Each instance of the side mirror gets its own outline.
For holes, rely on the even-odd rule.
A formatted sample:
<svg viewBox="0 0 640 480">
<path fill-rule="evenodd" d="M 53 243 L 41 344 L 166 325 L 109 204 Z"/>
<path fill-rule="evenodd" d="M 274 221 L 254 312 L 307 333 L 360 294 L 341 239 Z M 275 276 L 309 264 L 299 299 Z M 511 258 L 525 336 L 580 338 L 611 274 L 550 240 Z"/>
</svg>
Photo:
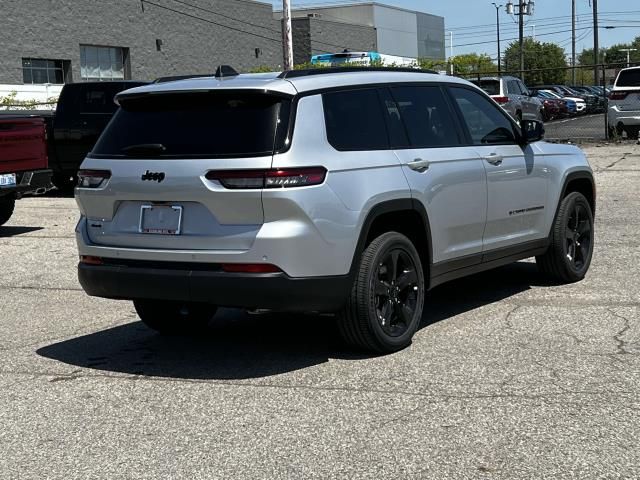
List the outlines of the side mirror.
<svg viewBox="0 0 640 480">
<path fill-rule="evenodd" d="M 522 134 L 522 139 L 525 144 L 533 143 L 542 140 L 544 137 L 545 131 L 544 124 L 536 120 L 526 120 L 522 119 L 520 123 L 520 126 Z"/>
</svg>

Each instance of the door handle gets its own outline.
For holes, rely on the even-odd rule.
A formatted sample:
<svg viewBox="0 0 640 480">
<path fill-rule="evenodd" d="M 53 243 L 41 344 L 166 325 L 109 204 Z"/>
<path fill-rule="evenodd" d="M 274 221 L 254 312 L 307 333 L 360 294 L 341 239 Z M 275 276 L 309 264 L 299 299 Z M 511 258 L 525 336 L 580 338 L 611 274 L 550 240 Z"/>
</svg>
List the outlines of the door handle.
<svg viewBox="0 0 640 480">
<path fill-rule="evenodd" d="M 491 154 L 491 155 L 483 157 L 487 162 L 493 165 L 498 166 L 502 164 L 503 160 L 503 156 L 501 155 L 495 154 Z"/>
<path fill-rule="evenodd" d="M 413 170 L 421 173 L 429 169 L 430 163 L 428 160 L 424 160 L 419 158 L 417 158 L 407 164 L 408 167 Z"/>
</svg>

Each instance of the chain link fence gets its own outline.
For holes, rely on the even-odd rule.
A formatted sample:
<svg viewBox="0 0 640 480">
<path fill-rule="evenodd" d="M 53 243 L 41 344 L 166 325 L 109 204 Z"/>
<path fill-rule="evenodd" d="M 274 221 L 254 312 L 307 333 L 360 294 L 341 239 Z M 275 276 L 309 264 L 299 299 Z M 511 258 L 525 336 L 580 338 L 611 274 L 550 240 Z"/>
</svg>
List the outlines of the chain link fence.
<svg viewBox="0 0 640 480">
<path fill-rule="evenodd" d="M 620 70 L 628 66 L 640 66 L 638 63 L 622 64 L 617 63 L 573 67 L 536 69 L 521 71 L 517 70 L 487 71 L 468 73 L 456 72 L 456 76 L 464 78 L 477 84 L 496 100 L 505 110 L 517 119 L 526 118 L 537 118 L 545 123 L 546 139 L 553 141 L 579 143 L 584 142 L 617 141 L 638 140 L 638 127 L 634 125 L 625 125 L 613 114 L 608 115 L 610 90 L 614 83 Z M 628 95 L 637 95 L 638 110 L 640 110 L 640 93 L 632 93 Z"/>
</svg>

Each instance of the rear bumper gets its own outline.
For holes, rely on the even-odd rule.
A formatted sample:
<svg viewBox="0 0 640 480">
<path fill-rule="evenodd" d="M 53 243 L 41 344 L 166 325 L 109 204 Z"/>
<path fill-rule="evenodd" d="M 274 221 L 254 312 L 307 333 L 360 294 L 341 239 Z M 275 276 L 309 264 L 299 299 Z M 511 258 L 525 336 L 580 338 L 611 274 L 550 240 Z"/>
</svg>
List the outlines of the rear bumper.
<svg viewBox="0 0 640 480">
<path fill-rule="evenodd" d="M 306 311 L 335 312 L 343 307 L 351 290 L 352 282 L 350 275 L 323 277 L 292 278 L 283 273 L 255 274 L 242 274 L 222 272 L 212 266 L 211 270 L 204 269 L 202 265 L 176 264 L 168 263 L 157 267 L 116 265 L 91 265 L 80 263 L 77 268 L 79 281 L 86 293 L 92 296 L 114 299 L 134 300 L 139 299 L 152 299 L 194 302 L 203 302 L 228 307 L 255 308 L 299 312 Z"/>
<path fill-rule="evenodd" d="M 47 169 L 48 170 L 43 170 L 23 172 L 18 172 L 16 175 L 16 186 L 0 187 L 0 196 L 11 194 L 24 194 L 33 193 L 39 191 L 45 192 L 53 188 L 51 181 L 52 171 Z"/>
<path fill-rule="evenodd" d="M 640 126 L 640 111 L 637 110 L 627 111 L 618 110 L 616 107 L 611 107 L 608 112 L 608 120 L 610 125 L 616 125 L 620 123 L 626 126 Z"/>
</svg>

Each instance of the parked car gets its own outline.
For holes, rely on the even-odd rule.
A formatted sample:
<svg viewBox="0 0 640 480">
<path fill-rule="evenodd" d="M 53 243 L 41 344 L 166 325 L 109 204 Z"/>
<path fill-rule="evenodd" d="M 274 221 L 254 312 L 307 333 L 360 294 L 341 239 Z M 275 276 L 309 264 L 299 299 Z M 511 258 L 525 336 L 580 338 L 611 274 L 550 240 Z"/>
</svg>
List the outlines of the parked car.
<svg viewBox="0 0 640 480">
<path fill-rule="evenodd" d="M 16 117 L 3 115 L 0 119 L 0 226 L 5 224 L 12 216 L 15 206 L 15 201 L 26 194 L 37 193 L 43 193 L 52 188 L 51 181 L 51 170 L 48 169 L 47 162 L 46 130 L 44 120 L 37 116 Z"/>
<path fill-rule="evenodd" d="M 571 114 L 568 106 L 570 101 L 557 98 L 555 98 L 547 92 L 539 91 L 533 91 L 533 95 L 540 99 L 543 105 L 543 120 L 546 122 L 556 119 L 565 117 Z M 575 102 L 571 102 L 573 105 L 573 113 L 575 113 Z"/>
<path fill-rule="evenodd" d="M 466 80 L 413 70 L 345 67 L 182 81 L 136 88 L 116 95 L 120 109 L 82 165 L 75 197 L 82 213 L 76 231 L 79 254 L 78 279 L 88 295 L 132 301 L 143 322 L 162 333 L 203 329 L 219 307 L 336 313 L 344 340 L 355 347 L 380 352 L 394 351 L 408 346 L 421 321 L 426 291 L 443 282 L 535 255 L 541 270 L 562 283 L 582 280 L 592 259 L 595 192 L 592 172 L 582 151 L 575 146 L 544 143 L 542 123 L 523 119 L 519 125 L 484 92 Z"/>
<path fill-rule="evenodd" d="M 572 90 L 580 94 L 584 95 L 588 97 L 587 104 L 589 108 L 589 101 L 591 101 L 593 106 L 592 111 L 595 113 L 600 113 L 605 111 L 606 107 L 606 98 L 603 94 L 593 91 L 591 87 L 583 86 L 571 86 Z"/>
<path fill-rule="evenodd" d="M 580 97 L 566 97 L 562 96 L 563 91 L 558 91 L 551 89 L 541 89 L 539 91 L 554 98 L 561 99 L 567 101 L 567 103 L 570 113 L 581 114 L 586 114 L 586 103 L 584 99 Z M 572 113 L 571 103 L 575 104 L 575 109 Z"/>
<path fill-rule="evenodd" d="M 73 187 L 77 181 L 76 174 L 81 163 L 89 152 L 117 109 L 114 100 L 115 95 L 122 90 L 147 84 L 145 82 L 131 81 L 114 81 L 112 82 L 86 82 L 65 84 L 60 95 L 55 112 L 7 112 L 13 117 L 24 115 L 31 116 L 36 113 L 43 118 L 46 123 L 48 135 L 48 149 L 49 165 L 53 172 L 53 182 L 60 189 L 67 190 Z"/>
<path fill-rule="evenodd" d="M 534 97 L 532 95 L 522 81 L 515 77 L 506 76 L 502 77 L 485 77 L 478 80 L 472 80 L 473 83 L 481 88 L 490 95 L 493 100 L 495 101 L 514 118 L 518 121 L 525 119 L 542 121 L 543 117 L 543 106 L 541 101 Z"/>
<path fill-rule="evenodd" d="M 637 138 L 640 131 L 640 67 L 633 67 L 620 70 L 609 95 L 608 112 L 607 116 L 609 137 L 616 135 L 621 136 L 624 131 L 629 138 Z"/>
<path fill-rule="evenodd" d="M 565 98 L 580 99 L 584 101 L 586 106 L 585 113 L 593 113 L 597 111 L 599 107 L 598 104 L 599 101 L 597 96 L 589 93 L 578 92 L 568 86 L 562 85 L 544 85 L 535 87 L 537 89 L 543 89 L 552 91 L 560 95 Z"/>
</svg>

